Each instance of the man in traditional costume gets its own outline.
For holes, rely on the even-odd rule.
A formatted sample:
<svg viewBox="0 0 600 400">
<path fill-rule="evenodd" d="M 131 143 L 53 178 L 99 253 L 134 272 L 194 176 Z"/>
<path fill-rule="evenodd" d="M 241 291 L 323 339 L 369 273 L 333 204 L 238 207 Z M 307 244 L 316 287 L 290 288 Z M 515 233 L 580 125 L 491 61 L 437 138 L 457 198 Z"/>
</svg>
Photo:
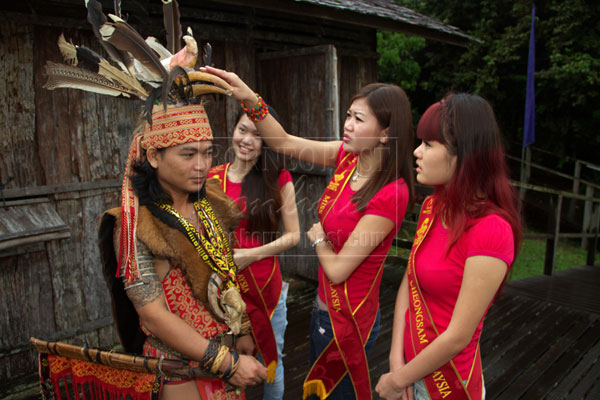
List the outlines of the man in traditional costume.
<svg viewBox="0 0 600 400">
<path fill-rule="evenodd" d="M 123 181 L 121 207 L 106 211 L 100 219 L 99 240 L 105 277 L 111 293 L 116 326 L 125 352 L 147 355 L 142 370 L 158 376 L 163 399 L 206 399 L 243 398 L 240 390 L 226 392 L 225 380 L 235 387 L 257 384 L 266 377 L 266 368 L 253 357 L 238 354 L 234 347 L 248 349 L 252 342 L 248 329 L 249 321 L 242 322 L 246 307 L 240 295 L 228 235 L 234 230 L 241 215 L 238 207 L 222 191 L 217 183 L 204 183 L 212 161 L 212 133 L 201 96 L 208 93 L 231 94 L 231 88 L 222 80 L 194 70 L 198 55 L 198 47 L 190 29 L 182 39 L 177 0 L 163 0 L 168 49 L 151 37 L 145 39 L 120 16 L 120 2 L 115 2 L 114 14 L 104 15 L 100 1 L 86 0 L 87 18 L 111 62 L 90 49 L 72 44 L 61 36 L 58 45 L 65 64 L 46 62 L 47 89 L 72 88 L 108 95 L 138 98 L 144 101 L 146 121 L 134 137 L 129 150 Z M 136 391 L 123 392 L 120 379 L 125 379 L 122 370 L 115 369 L 108 383 L 96 377 L 88 381 L 97 384 L 96 396 L 103 398 L 108 386 L 112 396 L 129 396 Z M 130 365 L 118 365 L 89 357 L 87 349 L 81 349 L 88 361 L 127 369 Z M 49 379 L 56 384 L 62 373 L 50 365 Z M 206 44 L 203 59 L 204 64 L 211 64 L 211 46 Z M 185 366 L 183 375 L 169 366 Z"/>
<path fill-rule="evenodd" d="M 186 359 L 215 377 L 185 380 L 164 377 L 161 398 L 192 398 L 201 399 L 240 398 L 234 393 L 225 391 L 224 378 L 236 387 L 257 384 L 266 377 L 266 368 L 252 357 L 239 354 L 225 342 L 252 340 L 249 334 L 236 339 L 227 324 L 221 322 L 209 309 L 208 289 L 210 281 L 222 291 L 222 308 L 231 312 L 225 318 L 235 330 L 240 330 L 240 318 L 245 308 L 236 286 L 235 269 L 227 235 L 235 228 L 240 216 L 239 209 L 222 191 L 216 181 L 205 181 L 212 159 L 212 133 L 204 107 L 200 103 L 181 106 L 155 106 L 151 125 L 146 123 L 143 131 L 134 137 L 129 153 L 122 191 L 122 207 L 107 211 L 101 218 L 99 233 L 105 276 L 113 297 L 113 310 L 121 341 L 126 351 L 163 359 Z"/>
</svg>

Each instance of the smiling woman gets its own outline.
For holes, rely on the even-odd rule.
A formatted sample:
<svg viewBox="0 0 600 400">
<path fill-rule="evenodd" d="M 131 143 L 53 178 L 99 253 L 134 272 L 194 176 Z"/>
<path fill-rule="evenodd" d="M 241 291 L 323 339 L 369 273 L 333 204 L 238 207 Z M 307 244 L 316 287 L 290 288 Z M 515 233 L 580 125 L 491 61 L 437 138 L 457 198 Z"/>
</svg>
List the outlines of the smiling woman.
<svg viewBox="0 0 600 400">
<path fill-rule="evenodd" d="M 379 290 L 383 264 L 394 237 L 399 229 L 407 207 L 413 200 L 412 141 L 412 121 L 409 101 L 403 90 L 395 85 L 376 83 L 365 86 L 352 98 L 347 112 L 342 141 L 315 141 L 287 133 L 265 107 L 264 101 L 233 73 L 206 66 L 206 71 L 220 76 L 233 87 L 233 96 L 242 102 L 250 119 L 256 126 L 264 143 L 277 152 L 308 162 L 336 169 L 318 204 L 319 221 L 306 233 L 319 260 L 319 283 L 310 329 L 310 360 L 312 367 L 304 383 L 304 398 L 314 395 L 330 399 L 371 399 L 371 390 L 367 356 L 379 333 Z"/>
<path fill-rule="evenodd" d="M 255 344 L 268 370 L 263 399 L 282 399 L 284 392 L 284 374 L 282 356 L 285 329 L 287 324 L 286 313 L 287 284 L 283 282 L 277 255 L 297 244 L 299 240 L 299 224 L 295 199 L 295 192 L 290 173 L 282 167 L 280 160 L 263 141 L 255 124 L 242 111 L 238 114 L 232 136 L 233 162 L 215 167 L 210 171 L 209 177 L 218 179 L 224 192 L 236 202 L 245 215 L 235 231 L 236 243 L 234 250 L 234 259 L 238 268 L 239 279 L 243 287 L 242 296 L 246 303 Z M 277 115 L 273 108 L 269 107 L 271 115 Z M 284 232 L 280 233 L 281 222 Z"/>
</svg>

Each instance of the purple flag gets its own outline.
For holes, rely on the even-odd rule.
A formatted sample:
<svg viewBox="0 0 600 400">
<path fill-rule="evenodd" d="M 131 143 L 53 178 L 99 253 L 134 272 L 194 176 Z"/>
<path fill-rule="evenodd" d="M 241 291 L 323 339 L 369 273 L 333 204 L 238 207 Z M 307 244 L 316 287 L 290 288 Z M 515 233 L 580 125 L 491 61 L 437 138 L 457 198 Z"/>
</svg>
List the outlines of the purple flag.
<svg viewBox="0 0 600 400">
<path fill-rule="evenodd" d="M 534 81 L 535 59 L 534 20 L 535 22 L 535 4 L 533 4 L 532 9 L 531 27 L 529 44 L 528 65 L 527 76 L 526 91 L 525 114 L 524 130 L 523 143 L 523 147 L 526 147 L 534 143 L 535 139 L 535 88 Z"/>
</svg>

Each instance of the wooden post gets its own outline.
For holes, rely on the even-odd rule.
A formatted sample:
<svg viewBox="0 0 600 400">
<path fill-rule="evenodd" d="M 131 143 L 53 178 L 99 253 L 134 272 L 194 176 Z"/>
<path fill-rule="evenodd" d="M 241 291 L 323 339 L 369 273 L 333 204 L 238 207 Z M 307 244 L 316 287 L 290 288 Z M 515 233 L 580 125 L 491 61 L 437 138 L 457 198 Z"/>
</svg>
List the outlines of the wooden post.
<svg viewBox="0 0 600 400">
<path fill-rule="evenodd" d="M 581 161 L 577 160 L 576 159 L 575 166 L 573 184 L 573 188 L 572 192 L 575 194 L 579 194 L 579 188 L 581 172 L 581 165 L 582 165 Z"/>
<path fill-rule="evenodd" d="M 563 195 L 558 195 L 555 213 L 551 219 L 551 224 L 550 222 L 552 238 L 547 240 L 545 261 L 544 272 L 545 275 L 552 275 L 555 269 L 556 263 L 556 255 L 559 237 L 560 227 L 560 221 Z"/>
<path fill-rule="evenodd" d="M 580 160 L 575 160 L 575 165 L 573 179 L 573 183 L 572 194 L 579 194 L 580 180 L 581 175 L 582 163 Z M 577 199 L 570 199 L 569 202 L 568 219 L 574 219 Z"/>
<path fill-rule="evenodd" d="M 531 169 L 531 151 L 530 147 L 524 147 L 522 150 L 520 180 L 521 183 L 528 183 L 530 177 Z M 524 186 L 520 186 L 520 199 L 523 203 L 525 196 L 526 190 Z"/>
<path fill-rule="evenodd" d="M 592 266 L 595 265 L 595 255 L 598 244 L 599 235 L 600 231 L 600 203 L 597 203 L 592 218 L 592 223 L 590 227 L 589 231 L 595 233 L 595 237 L 588 239 L 587 254 L 587 260 L 586 265 Z"/>
<path fill-rule="evenodd" d="M 593 226 L 592 221 L 592 214 L 593 202 L 590 200 L 586 200 L 584 204 L 584 208 L 582 226 L 582 233 L 584 234 L 590 232 Z M 591 185 L 586 185 L 586 190 L 585 197 L 594 197 L 594 189 Z M 588 238 L 583 237 L 581 240 L 581 248 L 586 250 Z"/>
</svg>

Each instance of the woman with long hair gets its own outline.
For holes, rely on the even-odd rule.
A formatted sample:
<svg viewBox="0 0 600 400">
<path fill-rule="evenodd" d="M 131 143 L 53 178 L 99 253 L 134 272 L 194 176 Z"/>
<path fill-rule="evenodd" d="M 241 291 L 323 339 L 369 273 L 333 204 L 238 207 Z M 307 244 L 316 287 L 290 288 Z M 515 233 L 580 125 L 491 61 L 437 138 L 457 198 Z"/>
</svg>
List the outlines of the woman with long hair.
<svg viewBox="0 0 600 400">
<path fill-rule="evenodd" d="M 410 152 L 412 145 L 412 121 L 409 101 L 403 90 L 398 86 L 378 83 L 365 86 L 352 98 L 345 117 L 343 141 L 315 141 L 292 135 L 286 132 L 269 113 L 264 101 L 233 73 L 206 66 L 205 70 L 226 80 L 233 88 L 233 96 L 242 102 L 247 114 L 254 120 L 261 136 L 271 149 L 303 161 L 334 168 L 334 173 L 322 196 L 317 209 L 319 220 L 307 233 L 320 262 L 318 291 L 312 316 L 310 338 L 310 361 L 312 366 L 304 383 L 304 398 L 313 395 L 330 399 L 370 399 L 372 390 L 366 358 L 379 332 L 379 289 L 384 261 L 413 196 L 413 182 Z"/>
<path fill-rule="evenodd" d="M 390 372 L 380 378 L 375 391 L 384 399 L 485 399 L 479 342 L 484 317 L 505 279 L 519 248 L 522 230 L 517 197 L 509 182 L 501 135 L 492 108 L 482 97 L 468 94 L 450 94 L 426 110 L 418 124 L 417 135 L 423 142 L 414 150 L 418 182 L 435 188 L 434 193 L 424 201 L 407 269 L 397 295 L 390 355 Z"/>
<path fill-rule="evenodd" d="M 282 163 L 277 154 L 271 151 L 261 138 L 254 123 L 240 109 L 232 134 L 233 162 L 213 167 L 207 177 L 218 179 L 224 192 L 238 204 L 245 215 L 235 231 L 234 260 L 238 268 L 238 280 L 243 298 L 246 303 L 254 340 L 258 351 L 267 368 L 267 376 L 264 389 L 264 399 L 282 399 L 284 392 L 284 374 L 282 356 L 285 329 L 287 324 L 286 315 L 287 284 L 283 282 L 277 255 L 295 246 L 299 240 L 299 224 L 293 183 L 290 173 L 282 167 Z M 271 115 L 277 115 L 273 108 L 269 107 Z M 238 349 L 248 354 L 252 349 Z"/>
</svg>

